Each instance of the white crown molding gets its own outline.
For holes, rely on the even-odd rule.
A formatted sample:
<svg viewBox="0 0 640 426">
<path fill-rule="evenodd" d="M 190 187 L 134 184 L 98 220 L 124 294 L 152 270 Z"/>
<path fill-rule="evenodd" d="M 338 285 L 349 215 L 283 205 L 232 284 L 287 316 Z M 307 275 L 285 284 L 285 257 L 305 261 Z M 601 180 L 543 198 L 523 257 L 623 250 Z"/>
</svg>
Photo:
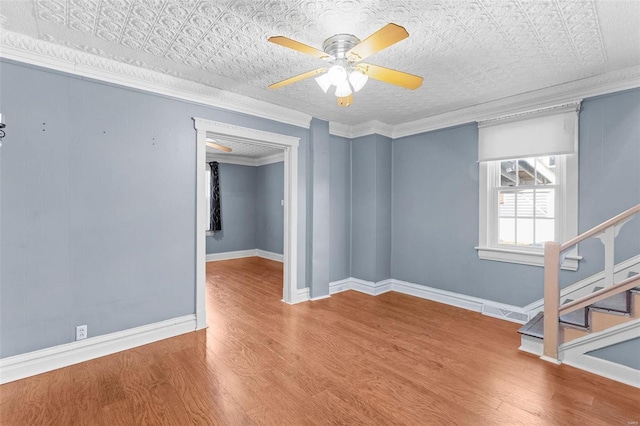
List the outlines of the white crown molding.
<svg viewBox="0 0 640 426">
<path fill-rule="evenodd" d="M 630 89 L 640 87 L 640 65 L 579 80 L 528 92 L 513 96 L 413 121 L 394 126 L 392 135 L 394 139 L 463 124 L 492 119 L 496 117 L 513 114 L 548 107 L 548 106 L 574 102 L 579 99 L 607 94 Z"/>
<path fill-rule="evenodd" d="M 284 153 L 279 153 L 271 155 L 255 159 L 256 166 L 261 166 L 276 163 L 285 161 L 284 160 Z"/>
<path fill-rule="evenodd" d="M 253 167 L 257 166 L 256 159 L 247 157 L 239 156 L 231 154 L 218 154 L 220 155 L 212 154 L 208 154 L 206 157 L 206 161 L 209 162 L 214 161 L 220 163 L 238 165 L 249 166 Z"/>
<path fill-rule="evenodd" d="M 0 57 L 112 83 L 206 105 L 276 121 L 309 129 L 312 116 L 295 110 L 215 88 L 202 84 L 120 62 L 30 37 L 19 33 L 3 30 L 0 34 Z"/>
<path fill-rule="evenodd" d="M 308 129 L 312 118 L 309 114 L 172 76 L 138 67 L 5 30 L 0 33 L 0 57 L 151 92 L 280 122 Z M 395 139 L 440 129 L 494 118 L 500 116 L 507 115 L 620 91 L 640 87 L 640 65 L 582 79 L 501 99 L 404 123 L 392 125 L 377 120 L 351 125 L 335 122 L 329 122 L 330 134 L 353 139 L 375 133 Z"/>
<path fill-rule="evenodd" d="M 551 106 L 577 102 L 585 98 L 603 95 L 640 87 L 640 65 L 587 78 L 529 92 L 449 112 L 395 125 L 390 125 L 376 120 L 356 125 L 351 125 L 335 122 L 330 122 L 330 133 L 342 137 L 353 138 L 376 133 L 395 139 L 441 129 L 480 121 L 491 120 L 502 116 L 521 113 Z"/>
<path fill-rule="evenodd" d="M 184 316 L 108 334 L 86 339 L 10 357 L 0 359 L 0 384 L 6 383 L 57 369 L 129 349 L 196 330 L 196 318 L 194 314 Z"/>
<path fill-rule="evenodd" d="M 354 125 L 350 125 L 333 121 L 329 122 L 329 130 L 330 134 L 351 139 L 373 134 L 377 134 L 392 138 L 394 126 L 377 120 L 372 120 L 367 122 Z"/>
<path fill-rule="evenodd" d="M 285 161 L 284 160 L 284 152 L 258 158 L 254 158 L 234 155 L 232 154 L 207 154 L 207 162 L 214 161 L 219 163 L 240 165 L 256 167 Z"/>
</svg>

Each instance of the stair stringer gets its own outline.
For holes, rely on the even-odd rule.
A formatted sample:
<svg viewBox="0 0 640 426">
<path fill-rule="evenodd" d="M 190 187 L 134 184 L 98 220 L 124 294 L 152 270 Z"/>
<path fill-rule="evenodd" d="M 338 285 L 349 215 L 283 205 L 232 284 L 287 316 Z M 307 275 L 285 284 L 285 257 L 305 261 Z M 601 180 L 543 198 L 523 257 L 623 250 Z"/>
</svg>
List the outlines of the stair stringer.
<svg viewBox="0 0 640 426">
<path fill-rule="evenodd" d="M 599 332 L 595 332 L 560 345 L 558 359 L 564 364 L 568 365 L 639 388 L 640 388 L 640 371 L 617 363 L 587 355 L 586 353 L 640 337 L 640 318 L 638 318 L 609 328 Z"/>
<path fill-rule="evenodd" d="M 567 287 L 561 289 L 560 296 L 561 300 L 570 299 L 576 300 L 593 292 L 596 287 L 600 286 L 604 279 L 604 271 L 601 271 Z M 618 282 L 627 278 L 630 272 L 640 273 L 640 254 L 620 262 L 614 266 L 614 282 Z M 533 318 L 537 313 L 543 311 L 544 299 L 540 299 L 523 307 L 522 310 L 527 314 L 529 319 Z"/>
</svg>

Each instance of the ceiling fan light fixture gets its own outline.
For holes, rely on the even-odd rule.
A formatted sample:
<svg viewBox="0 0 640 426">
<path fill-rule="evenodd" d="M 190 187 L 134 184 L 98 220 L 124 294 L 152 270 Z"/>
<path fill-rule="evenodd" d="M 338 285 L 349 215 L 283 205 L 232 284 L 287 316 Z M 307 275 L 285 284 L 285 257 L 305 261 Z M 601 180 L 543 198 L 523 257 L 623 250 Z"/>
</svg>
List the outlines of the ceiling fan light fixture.
<svg viewBox="0 0 640 426">
<path fill-rule="evenodd" d="M 350 85 L 348 81 L 346 79 L 345 81 L 338 85 L 335 92 L 335 96 L 342 98 L 342 97 L 346 97 L 352 94 L 352 90 Z"/>
<path fill-rule="evenodd" d="M 327 73 L 329 81 L 333 85 L 338 86 L 347 80 L 347 71 L 343 66 L 339 65 L 334 65 L 330 67 Z"/>
<path fill-rule="evenodd" d="M 331 87 L 331 83 L 329 77 L 327 73 L 325 73 L 315 78 L 315 80 L 320 87 L 324 92 L 325 93 L 327 93 L 329 88 Z"/>
<path fill-rule="evenodd" d="M 362 89 L 368 80 L 368 76 L 358 70 L 353 70 L 349 75 L 349 81 L 355 92 L 357 92 Z"/>
</svg>

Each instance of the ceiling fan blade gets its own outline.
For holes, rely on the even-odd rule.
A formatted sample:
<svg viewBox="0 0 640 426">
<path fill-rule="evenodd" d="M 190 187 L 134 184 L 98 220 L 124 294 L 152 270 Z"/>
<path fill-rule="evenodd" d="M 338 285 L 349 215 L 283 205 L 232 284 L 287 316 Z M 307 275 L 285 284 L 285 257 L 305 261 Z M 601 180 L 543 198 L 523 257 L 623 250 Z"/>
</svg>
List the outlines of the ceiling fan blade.
<svg viewBox="0 0 640 426">
<path fill-rule="evenodd" d="M 292 77 L 287 79 L 270 85 L 268 88 L 273 89 L 277 89 L 284 86 L 306 79 L 323 73 L 328 69 L 324 68 L 320 68 Z"/>
<path fill-rule="evenodd" d="M 353 94 L 350 95 L 345 97 L 339 97 L 337 98 L 337 102 L 340 107 L 347 107 L 353 104 Z"/>
<path fill-rule="evenodd" d="M 207 139 L 206 141 L 206 145 L 212 148 L 220 150 L 226 152 L 230 152 L 233 150 L 229 147 L 227 147 L 223 145 L 218 144 L 218 143 L 211 139 Z"/>
<path fill-rule="evenodd" d="M 360 61 L 396 43 L 410 36 L 404 27 L 391 23 L 390 23 L 371 35 L 349 50 L 346 54 L 346 58 L 351 62 L 355 62 Z"/>
<path fill-rule="evenodd" d="M 273 36 L 268 39 L 268 41 L 300 52 L 324 60 L 331 60 L 335 58 L 325 52 L 291 39 L 283 36 Z"/>
<path fill-rule="evenodd" d="M 359 63 L 354 67 L 370 77 L 380 81 L 396 85 L 412 90 L 416 89 L 422 85 L 423 79 L 422 77 L 407 73 L 379 66 L 375 65 Z"/>
</svg>

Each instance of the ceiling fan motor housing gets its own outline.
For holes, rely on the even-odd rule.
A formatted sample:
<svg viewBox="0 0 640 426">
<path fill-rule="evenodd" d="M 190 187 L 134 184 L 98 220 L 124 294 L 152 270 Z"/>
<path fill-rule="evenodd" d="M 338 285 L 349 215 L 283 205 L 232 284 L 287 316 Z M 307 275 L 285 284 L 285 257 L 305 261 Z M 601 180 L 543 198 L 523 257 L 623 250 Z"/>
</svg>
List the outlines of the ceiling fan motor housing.
<svg viewBox="0 0 640 426">
<path fill-rule="evenodd" d="M 348 59 L 345 54 L 352 48 L 360 43 L 360 40 L 355 36 L 348 34 L 337 34 L 325 40 L 323 44 L 323 51 L 337 59 L 335 62 L 341 63 Z"/>
</svg>

